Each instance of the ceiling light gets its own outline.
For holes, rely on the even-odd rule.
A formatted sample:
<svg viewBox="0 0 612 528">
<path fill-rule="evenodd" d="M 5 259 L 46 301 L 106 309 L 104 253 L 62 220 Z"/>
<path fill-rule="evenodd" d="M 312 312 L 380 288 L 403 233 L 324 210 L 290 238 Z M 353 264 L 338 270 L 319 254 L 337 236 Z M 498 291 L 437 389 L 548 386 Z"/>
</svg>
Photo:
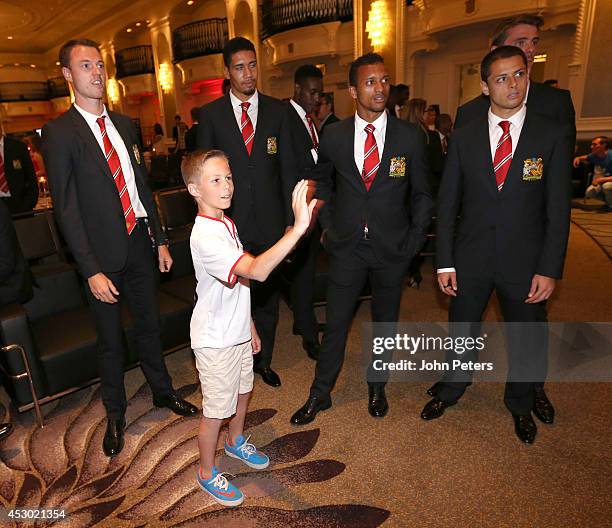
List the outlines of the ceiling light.
<svg viewBox="0 0 612 528">
<path fill-rule="evenodd" d="M 127 30 L 125 30 L 129 33 L 132 32 L 132 28 L 127 28 Z"/>
<path fill-rule="evenodd" d="M 190 6 L 194 4 L 195 3 L 194 0 L 188 0 L 187 3 L 188 6 Z"/>
<path fill-rule="evenodd" d="M 8 41 L 9 40 L 12 40 L 13 38 L 13 36 L 7 36 Z"/>
<path fill-rule="evenodd" d="M 60 61 L 56 61 L 55 65 L 58 66 L 60 66 Z"/>
<path fill-rule="evenodd" d="M 135 25 L 136 27 L 140 27 L 141 26 L 141 22 L 137 22 Z"/>
<path fill-rule="evenodd" d="M 14 66 L 18 66 L 16 67 L 20 66 L 20 63 L 16 62 L 18 63 L 14 63 Z"/>
<path fill-rule="evenodd" d="M 36 68 L 37 66 L 34 64 L 30 64 L 31 69 L 32 68 Z"/>
</svg>

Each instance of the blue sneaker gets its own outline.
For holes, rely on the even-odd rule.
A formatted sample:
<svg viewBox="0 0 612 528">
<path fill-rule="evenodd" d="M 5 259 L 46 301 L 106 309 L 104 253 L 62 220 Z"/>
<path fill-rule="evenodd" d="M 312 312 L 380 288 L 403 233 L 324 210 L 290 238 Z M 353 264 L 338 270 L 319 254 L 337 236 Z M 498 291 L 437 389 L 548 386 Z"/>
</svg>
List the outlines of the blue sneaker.
<svg viewBox="0 0 612 528">
<path fill-rule="evenodd" d="M 225 452 L 228 456 L 241 460 L 248 466 L 255 469 L 263 469 L 269 466 L 269 457 L 257 450 L 255 446 L 248 442 L 250 436 L 246 439 L 240 434 L 236 439 L 236 446 L 230 446 L 226 441 L 224 446 Z"/>
<path fill-rule="evenodd" d="M 197 474 L 197 482 L 203 490 L 213 497 L 213 499 L 224 506 L 233 507 L 242 504 L 244 497 L 242 493 L 237 487 L 230 483 L 225 475 L 230 474 L 220 472 L 216 466 L 212 468 L 212 478 L 207 480 L 202 477 L 199 468 Z"/>
</svg>

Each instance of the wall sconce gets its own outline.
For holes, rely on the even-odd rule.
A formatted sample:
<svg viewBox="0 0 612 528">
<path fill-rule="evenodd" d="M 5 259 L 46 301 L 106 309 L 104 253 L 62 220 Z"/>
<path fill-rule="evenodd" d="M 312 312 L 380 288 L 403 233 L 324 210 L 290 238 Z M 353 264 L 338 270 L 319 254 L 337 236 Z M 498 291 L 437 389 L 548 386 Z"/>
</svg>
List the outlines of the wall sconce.
<svg viewBox="0 0 612 528">
<path fill-rule="evenodd" d="M 384 46 L 386 42 L 389 29 L 389 19 L 387 3 L 385 0 L 375 0 L 371 5 L 370 11 L 368 15 L 368 19 L 366 23 L 366 31 L 372 46 L 376 50 L 381 50 Z"/>
<path fill-rule="evenodd" d="M 117 104 L 120 100 L 120 96 L 119 87 L 117 82 L 115 78 L 109 78 L 107 85 L 107 93 L 109 101 L 113 103 L 113 104 Z"/>
<path fill-rule="evenodd" d="M 164 94 L 168 94 L 172 91 L 173 83 L 172 72 L 169 65 L 166 63 L 159 64 L 158 76 L 158 80 Z"/>
</svg>

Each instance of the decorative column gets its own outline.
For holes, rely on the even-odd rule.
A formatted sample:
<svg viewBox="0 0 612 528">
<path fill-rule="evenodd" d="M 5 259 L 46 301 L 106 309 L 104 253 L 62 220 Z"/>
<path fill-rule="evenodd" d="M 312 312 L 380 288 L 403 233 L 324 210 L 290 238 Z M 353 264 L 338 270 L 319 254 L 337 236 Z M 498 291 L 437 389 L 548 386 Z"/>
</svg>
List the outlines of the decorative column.
<svg viewBox="0 0 612 528">
<path fill-rule="evenodd" d="M 174 116 L 177 112 L 177 99 L 176 92 L 179 91 L 182 84 L 182 79 L 175 78 L 172 61 L 171 42 L 171 31 L 168 17 L 166 17 L 150 26 L 150 34 L 155 68 L 156 80 L 156 85 L 159 103 L 160 119 L 163 124 L 166 137 L 170 136 L 174 122 Z"/>
</svg>

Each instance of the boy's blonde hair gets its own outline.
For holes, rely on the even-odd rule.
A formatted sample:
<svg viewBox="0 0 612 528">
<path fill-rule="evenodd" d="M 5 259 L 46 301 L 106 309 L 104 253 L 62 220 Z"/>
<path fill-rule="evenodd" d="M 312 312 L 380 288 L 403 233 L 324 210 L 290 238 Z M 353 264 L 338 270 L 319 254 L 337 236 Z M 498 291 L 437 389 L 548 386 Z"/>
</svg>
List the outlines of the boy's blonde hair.
<svg viewBox="0 0 612 528">
<path fill-rule="evenodd" d="M 186 155 L 181 164 L 181 170 L 183 181 L 187 187 L 190 183 L 196 183 L 201 175 L 205 164 L 209 160 L 215 158 L 221 158 L 229 163 L 227 156 L 223 151 L 215 149 L 209 150 L 197 150 Z"/>
</svg>

